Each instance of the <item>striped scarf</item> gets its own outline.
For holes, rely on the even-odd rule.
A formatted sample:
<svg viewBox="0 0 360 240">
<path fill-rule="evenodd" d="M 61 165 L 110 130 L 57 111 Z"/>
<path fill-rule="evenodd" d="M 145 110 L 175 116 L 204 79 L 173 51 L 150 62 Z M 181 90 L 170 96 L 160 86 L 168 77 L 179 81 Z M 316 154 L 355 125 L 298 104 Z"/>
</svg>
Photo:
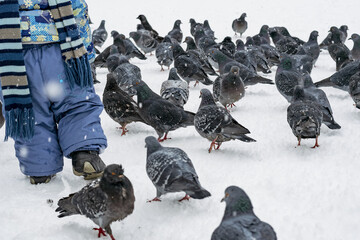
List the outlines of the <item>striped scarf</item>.
<svg viewBox="0 0 360 240">
<path fill-rule="evenodd" d="M 5 141 L 10 137 L 17 139 L 21 139 L 30 140 L 34 134 L 34 125 L 35 121 L 31 98 L 24 61 L 21 39 L 19 9 L 18 0 L 0 0 L 0 76 L 2 91 L 4 98 L 6 125 L 5 136 Z M 48 0 L 49 6 L 55 22 L 59 37 L 61 52 L 63 57 L 66 76 L 71 87 L 75 84 L 82 87 L 91 87 L 93 82 L 91 74 L 91 70 L 86 51 L 81 38 L 74 18 L 71 0 Z"/>
</svg>

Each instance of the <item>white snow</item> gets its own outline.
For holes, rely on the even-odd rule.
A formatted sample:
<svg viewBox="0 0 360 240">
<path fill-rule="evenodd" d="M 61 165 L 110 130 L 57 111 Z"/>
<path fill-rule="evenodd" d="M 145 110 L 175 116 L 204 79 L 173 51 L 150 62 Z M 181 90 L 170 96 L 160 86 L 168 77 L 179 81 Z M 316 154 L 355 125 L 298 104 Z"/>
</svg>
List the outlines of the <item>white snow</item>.
<svg viewBox="0 0 360 240">
<path fill-rule="evenodd" d="M 360 111 L 353 106 L 353 102 L 346 92 L 330 88 L 324 88 L 334 111 L 334 117 L 343 129 L 333 131 L 322 125 L 319 141 L 320 148 L 311 149 L 315 140 L 302 140 L 302 147 L 296 147 L 297 142 L 286 120 L 287 101 L 280 95 L 275 86 L 265 85 L 247 87 L 245 97 L 241 99 L 231 111 L 232 116 L 251 131 L 250 137 L 256 139 L 257 143 L 246 143 L 239 141 L 225 142 L 218 151 L 207 152 L 211 142 L 199 136 L 194 127 L 179 129 L 168 134 L 173 139 L 163 142 L 164 146 L 178 147 L 184 150 L 193 162 L 201 183 L 213 195 L 208 199 L 180 202 L 176 201 L 183 197 L 183 193 L 164 195 L 161 202 L 146 203 L 155 196 L 156 191 L 145 171 L 146 153 L 144 138 L 149 135 L 158 136 L 152 128 L 141 123 L 133 123 L 127 126 L 129 132 L 123 137 L 117 125 L 104 111 L 101 116 L 102 124 L 110 145 L 101 156 L 107 164 L 116 163 L 124 165 L 125 173 L 133 183 L 136 199 L 134 213 L 124 220 L 112 224 L 113 233 L 116 239 L 129 240 L 163 240 L 208 239 L 221 220 L 225 204 L 220 202 L 226 187 L 233 184 L 242 187 L 250 197 L 258 217 L 272 225 L 280 240 L 336 240 L 359 239 L 360 213 L 360 150 L 358 145 L 360 137 Z M 188 21 L 191 17 L 198 21 L 208 20 L 219 42 L 227 35 L 234 37 L 231 26 L 233 20 L 246 11 L 249 27 L 242 37 L 256 34 L 264 23 L 270 26 L 286 26 L 292 34 L 306 40 L 312 30 L 319 30 L 319 43 L 324 39 L 332 25 L 339 26 L 345 24 L 349 25 L 349 35 L 360 32 L 358 17 L 360 1 L 356 0 L 343 1 L 325 0 L 282 1 L 278 0 L 241 1 L 231 0 L 223 2 L 216 1 L 148 1 L 88 0 L 89 13 L 96 29 L 104 18 L 108 32 L 116 30 L 127 35 L 135 29 L 139 21 L 136 17 L 140 14 L 145 14 L 154 29 L 163 35 L 171 29 L 175 20 L 179 19 L 183 22 L 181 28 L 185 36 L 190 35 Z M 72 173 L 71 160 L 65 159 L 64 170 L 49 183 L 35 186 L 21 172 L 14 152 L 13 141 L 0 142 L 0 180 L 2 187 L 0 198 L 0 213 L 1 239 L 42 240 L 97 239 L 97 233 L 91 229 L 96 226 L 92 221 L 82 216 L 72 216 L 60 219 L 55 212 L 58 199 L 82 188 L 87 182 Z M 159 93 L 161 84 L 168 76 L 168 71 L 161 72 L 154 55 L 145 60 L 131 59 L 132 63 L 140 67 L 143 78 L 153 90 Z M 335 64 L 326 51 L 322 51 L 312 75 L 315 82 L 329 76 L 335 72 Z M 196 112 L 200 103 L 199 92 L 203 85 L 190 88 L 190 98 L 184 109 Z M 102 83 L 94 86 L 100 97 L 106 84 L 107 69 L 100 69 L 97 76 Z M 102 49 L 112 43 L 110 36 Z M 273 74 L 267 75 L 273 80 L 276 68 L 272 68 Z M 0 139 L 4 138 L 4 127 L 0 131 Z M 347 41 L 348 47 L 353 44 Z"/>
</svg>

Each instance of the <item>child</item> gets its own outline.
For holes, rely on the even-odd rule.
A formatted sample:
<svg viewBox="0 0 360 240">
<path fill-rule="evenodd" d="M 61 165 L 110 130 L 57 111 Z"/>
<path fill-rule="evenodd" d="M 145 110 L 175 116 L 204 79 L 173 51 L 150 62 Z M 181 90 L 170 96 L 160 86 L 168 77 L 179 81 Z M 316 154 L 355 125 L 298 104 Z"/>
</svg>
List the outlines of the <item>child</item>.
<svg viewBox="0 0 360 240">
<path fill-rule="evenodd" d="M 20 169 L 24 174 L 30 176 L 31 184 L 48 183 L 54 175 L 63 170 L 63 156 L 71 158 L 74 174 L 89 179 L 99 177 L 106 166 L 98 155 L 107 145 L 107 141 L 102 129 L 99 116 L 103 108 L 102 102 L 94 90 L 89 61 L 93 61 L 94 57 L 87 12 L 87 6 L 84 0 L 0 0 L 0 76 L 5 113 L 5 139 L 12 137 L 15 141 L 15 152 L 20 164 Z"/>
</svg>

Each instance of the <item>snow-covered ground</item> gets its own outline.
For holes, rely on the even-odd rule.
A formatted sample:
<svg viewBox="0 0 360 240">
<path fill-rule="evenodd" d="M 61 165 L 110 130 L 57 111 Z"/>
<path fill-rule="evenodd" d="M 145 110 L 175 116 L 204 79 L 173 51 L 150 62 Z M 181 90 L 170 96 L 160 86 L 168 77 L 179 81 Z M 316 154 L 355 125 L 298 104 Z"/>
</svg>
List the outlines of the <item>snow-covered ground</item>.
<svg viewBox="0 0 360 240">
<path fill-rule="evenodd" d="M 149 203 L 145 201 L 153 198 L 156 192 L 145 171 L 146 152 L 144 140 L 146 136 L 157 135 L 152 128 L 141 123 L 133 123 L 128 126 L 129 133 L 122 137 L 116 123 L 109 118 L 105 112 L 101 115 L 103 128 L 108 138 L 108 147 L 101 157 L 107 164 L 116 163 L 124 165 L 126 174 L 133 183 L 136 199 L 134 212 L 123 221 L 112 223 L 114 237 L 125 240 L 208 239 L 222 219 L 225 203 L 219 203 L 227 186 L 236 185 L 242 187 L 249 195 L 259 218 L 271 224 L 280 240 L 337 240 L 360 239 L 358 228 L 360 224 L 360 149 L 358 144 L 360 137 L 360 111 L 353 106 L 353 102 L 346 92 L 330 88 L 324 88 L 332 105 L 335 119 L 343 127 L 335 132 L 322 125 L 319 141 L 321 148 L 311 149 L 314 140 L 302 140 L 302 147 L 295 147 L 297 143 L 286 120 L 287 101 L 278 93 L 275 86 L 258 85 L 247 88 L 245 96 L 230 113 L 252 132 L 249 136 L 256 139 L 256 144 L 233 141 L 224 143 L 219 151 L 207 152 L 210 142 L 199 136 L 193 127 L 177 130 L 170 133 L 171 140 L 165 141 L 163 145 L 178 147 L 186 151 L 193 162 L 203 186 L 213 194 L 210 198 L 179 203 L 183 193 L 164 195 L 161 202 Z M 270 26 L 283 25 L 289 28 L 290 33 L 306 40 L 312 30 L 319 30 L 319 42 L 325 37 L 330 26 L 348 24 L 350 34 L 360 32 L 358 18 L 359 0 L 343 1 L 326 0 L 284 1 L 277 0 L 269 1 L 193 1 L 185 0 L 180 2 L 139 0 L 135 1 L 100 0 L 88 0 L 90 15 L 96 29 L 103 18 L 107 20 L 106 27 L 109 32 L 114 29 L 127 35 L 134 30 L 139 22 L 136 18 L 139 14 L 146 14 L 151 25 L 163 36 L 172 28 L 175 19 L 181 19 L 184 36 L 189 35 L 189 17 L 201 22 L 208 19 L 218 39 L 222 40 L 227 35 L 234 36 L 231 27 L 232 20 L 247 11 L 249 26 L 243 37 L 256 34 L 264 23 Z M 13 141 L 0 142 L 0 181 L 2 188 L 0 196 L 0 224 L 2 228 L 0 239 L 97 239 L 97 234 L 91 229 L 97 225 L 82 216 L 74 216 L 58 219 L 54 210 L 58 199 L 82 188 L 87 182 L 73 175 L 70 160 L 65 158 L 64 170 L 48 184 L 30 185 L 29 179 L 20 172 L 13 148 Z M 141 68 L 143 78 L 155 92 L 159 92 L 161 83 L 167 78 L 168 71 L 162 72 L 153 55 L 144 61 L 133 58 L 132 62 Z M 335 72 L 335 64 L 326 51 L 322 52 L 312 74 L 315 83 Z M 190 88 L 190 98 L 184 109 L 196 112 L 200 101 L 199 92 L 203 85 Z M 106 80 L 107 70 L 98 70 L 98 77 L 101 83 L 95 86 L 97 93 L 102 95 Z M 0 139 L 4 138 L 4 129 L 0 129 Z M 268 77 L 274 79 L 275 67 Z M 112 44 L 110 37 L 105 45 Z M 49 203 L 47 199 L 52 199 L 54 203 Z M 353 47 L 348 40 L 348 46 Z"/>
</svg>

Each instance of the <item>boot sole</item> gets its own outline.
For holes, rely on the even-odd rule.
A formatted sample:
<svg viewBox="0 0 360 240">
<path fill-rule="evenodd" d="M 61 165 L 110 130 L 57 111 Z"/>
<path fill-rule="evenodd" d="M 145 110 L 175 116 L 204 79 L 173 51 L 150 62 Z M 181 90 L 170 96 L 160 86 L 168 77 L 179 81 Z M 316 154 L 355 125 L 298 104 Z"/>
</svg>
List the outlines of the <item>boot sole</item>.
<svg viewBox="0 0 360 240">
<path fill-rule="evenodd" d="M 73 167 L 73 171 L 74 175 L 79 176 L 83 176 L 85 180 L 90 180 L 98 178 L 102 176 L 103 175 L 103 171 L 99 172 L 96 172 L 96 171 L 93 167 L 89 162 L 85 162 L 84 165 L 83 172 L 80 172 L 76 171 Z"/>
</svg>

